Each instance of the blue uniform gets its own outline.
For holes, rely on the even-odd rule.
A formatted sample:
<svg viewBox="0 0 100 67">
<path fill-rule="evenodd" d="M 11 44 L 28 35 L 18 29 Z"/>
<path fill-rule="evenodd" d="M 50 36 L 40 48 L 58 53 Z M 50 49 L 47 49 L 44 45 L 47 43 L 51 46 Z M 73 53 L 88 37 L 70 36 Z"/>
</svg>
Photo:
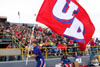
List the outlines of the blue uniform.
<svg viewBox="0 0 100 67">
<path fill-rule="evenodd" d="M 44 59 L 44 57 L 43 57 L 40 49 L 39 46 L 35 46 L 37 47 L 34 47 L 34 54 L 38 56 L 35 58 L 37 62 L 37 66 L 35 67 L 43 67 L 45 62 Z"/>
<path fill-rule="evenodd" d="M 70 59 L 62 59 L 62 62 L 65 64 L 71 63 Z"/>
</svg>

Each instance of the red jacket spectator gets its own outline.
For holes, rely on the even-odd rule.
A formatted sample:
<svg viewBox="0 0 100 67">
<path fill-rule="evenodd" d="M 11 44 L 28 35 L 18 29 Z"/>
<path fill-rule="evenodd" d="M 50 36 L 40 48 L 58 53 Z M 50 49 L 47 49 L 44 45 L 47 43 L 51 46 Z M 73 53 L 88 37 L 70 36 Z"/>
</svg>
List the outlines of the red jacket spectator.
<svg viewBox="0 0 100 67">
<path fill-rule="evenodd" d="M 38 31 L 42 31 L 41 26 L 40 28 L 39 26 Z"/>
<path fill-rule="evenodd" d="M 59 50 L 62 49 L 63 45 L 59 42 L 57 46 L 57 47 Z"/>
<path fill-rule="evenodd" d="M 44 34 L 45 30 L 45 29 L 43 29 L 42 31 Z"/>
<path fill-rule="evenodd" d="M 92 38 L 90 41 L 90 45 L 93 46 L 95 46 L 94 40 Z"/>
<path fill-rule="evenodd" d="M 68 42 L 69 45 L 73 45 L 74 41 L 73 43 L 73 40 L 69 40 L 69 44 Z"/>
<path fill-rule="evenodd" d="M 16 32 L 16 37 L 18 34 L 18 32 Z"/>
<path fill-rule="evenodd" d="M 67 50 L 67 46 L 65 42 L 62 46 L 63 48 L 61 49 Z"/>
<path fill-rule="evenodd" d="M 62 49 L 62 44 L 58 44 L 57 47 L 59 50 Z"/>
<path fill-rule="evenodd" d="M 11 48 L 11 45 L 9 45 L 5 48 Z"/>
<path fill-rule="evenodd" d="M 52 33 L 52 36 L 55 40 L 55 35 L 56 34 Z"/>
</svg>

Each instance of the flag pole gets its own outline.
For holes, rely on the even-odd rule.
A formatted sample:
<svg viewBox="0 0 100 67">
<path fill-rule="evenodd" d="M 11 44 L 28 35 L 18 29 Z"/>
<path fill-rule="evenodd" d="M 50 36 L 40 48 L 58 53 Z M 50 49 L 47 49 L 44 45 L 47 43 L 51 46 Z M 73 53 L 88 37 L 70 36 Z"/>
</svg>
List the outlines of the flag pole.
<svg viewBox="0 0 100 67">
<path fill-rule="evenodd" d="M 35 24 L 32 29 L 30 41 L 30 44 L 28 45 L 27 54 L 29 54 L 30 48 L 32 41 L 33 36 L 34 32 Z M 26 66 L 28 63 L 28 55 L 26 58 Z"/>
</svg>

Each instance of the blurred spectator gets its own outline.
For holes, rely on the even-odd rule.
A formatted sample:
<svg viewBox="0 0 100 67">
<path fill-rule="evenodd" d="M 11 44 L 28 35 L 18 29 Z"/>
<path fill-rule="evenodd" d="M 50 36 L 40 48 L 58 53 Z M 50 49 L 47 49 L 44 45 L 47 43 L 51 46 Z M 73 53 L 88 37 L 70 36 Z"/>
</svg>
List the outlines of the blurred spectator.
<svg viewBox="0 0 100 67">
<path fill-rule="evenodd" d="M 69 46 L 73 46 L 74 41 L 73 40 L 69 40 L 68 45 Z"/>
<path fill-rule="evenodd" d="M 6 61 L 9 61 L 11 56 L 6 56 Z M 11 48 L 11 44 L 10 44 L 5 48 Z"/>
<path fill-rule="evenodd" d="M 99 45 L 99 41 L 98 38 L 96 38 L 95 43 L 96 47 L 97 46 Z"/>
<path fill-rule="evenodd" d="M 86 45 L 85 54 L 88 55 L 89 55 L 90 48 L 90 44 L 88 44 Z"/>
<path fill-rule="evenodd" d="M 90 42 L 91 49 L 92 53 L 96 53 L 94 52 L 95 50 L 95 43 L 93 39 L 91 39 Z"/>
<path fill-rule="evenodd" d="M 74 43 L 74 41 L 73 40 L 69 40 L 68 43 L 68 48 L 69 46 L 68 51 L 69 52 L 73 52 L 74 47 L 73 49 Z"/>
<path fill-rule="evenodd" d="M 52 33 L 52 38 L 56 39 L 55 38 L 55 34 L 53 33 Z"/>
<path fill-rule="evenodd" d="M 64 51 L 65 53 L 67 49 L 67 47 L 66 43 L 63 43 L 62 48 Z"/>
<path fill-rule="evenodd" d="M 57 47 L 61 54 L 62 53 L 64 52 L 63 47 L 63 46 L 59 40 Z M 59 56 L 60 56 L 60 55 L 59 54 Z"/>
<path fill-rule="evenodd" d="M 42 48 L 42 47 L 44 44 L 42 40 L 39 45 L 40 47 L 41 50 Z"/>
<path fill-rule="evenodd" d="M 52 47 L 53 51 L 55 54 L 56 56 L 59 51 L 55 43 Z"/>
<path fill-rule="evenodd" d="M 94 47 L 95 45 L 93 38 L 92 40 L 91 38 L 90 43 L 91 47 Z"/>
<path fill-rule="evenodd" d="M 47 40 L 46 40 L 44 44 L 46 46 L 50 45 L 49 44 Z"/>
<path fill-rule="evenodd" d="M 73 51 L 75 52 L 74 55 L 77 56 L 78 47 L 77 49 L 78 44 L 75 42 L 74 41 L 74 46 Z"/>
<path fill-rule="evenodd" d="M 66 65 L 67 63 L 69 67 L 71 63 L 72 63 L 70 59 L 68 59 L 66 54 L 64 54 L 61 58 L 62 67 L 66 67 L 65 63 Z"/>
<path fill-rule="evenodd" d="M 50 40 L 49 44 L 52 46 L 55 44 Z"/>
<path fill-rule="evenodd" d="M 98 42 L 99 41 L 97 37 L 95 41 L 96 42 Z"/>
<path fill-rule="evenodd" d="M 11 48 L 11 44 L 10 44 L 5 48 Z"/>
</svg>

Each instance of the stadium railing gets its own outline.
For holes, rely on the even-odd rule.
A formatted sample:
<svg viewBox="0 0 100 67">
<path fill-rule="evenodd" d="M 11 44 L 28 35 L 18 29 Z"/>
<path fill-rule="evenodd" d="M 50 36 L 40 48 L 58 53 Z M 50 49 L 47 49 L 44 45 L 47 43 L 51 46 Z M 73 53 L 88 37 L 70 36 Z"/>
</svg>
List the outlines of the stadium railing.
<svg viewBox="0 0 100 67">
<path fill-rule="evenodd" d="M 78 46 L 74 47 L 68 47 L 64 50 L 65 51 L 60 53 L 60 52 L 56 53 L 57 54 L 61 54 L 62 55 L 66 53 L 69 55 L 74 56 L 75 56 L 75 53 L 77 53 L 77 56 L 87 56 L 85 52 L 86 51 L 81 51 Z M 49 55 L 55 55 L 55 53 L 56 52 L 48 52 L 48 49 L 51 49 L 55 47 L 44 47 L 42 48 L 41 49 L 42 53 L 45 57 L 47 59 Z M 93 47 L 87 47 L 88 53 L 89 54 L 94 52 L 97 56 L 98 55 L 100 54 L 100 46 L 95 46 Z M 68 49 L 73 49 L 73 51 L 68 51 Z M 24 53 L 27 53 L 26 48 Z M 23 56 L 27 55 L 28 54 L 24 54 Z M 32 50 L 30 53 L 32 54 Z M 66 47 L 61 47 L 64 48 Z M 57 47 L 57 49 L 58 49 L 58 48 Z M 95 49 L 92 49 L 93 48 Z M 78 50 L 75 50 L 76 49 Z M 45 51 L 42 51 L 43 50 Z"/>
<path fill-rule="evenodd" d="M 22 60 L 25 60 L 25 56 L 27 56 L 27 48 L 8 48 L 10 49 L 4 48 L 0 48 L 0 56 L 22 56 Z M 81 56 L 85 56 L 85 51 L 82 52 L 81 50 L 80 52 L 79 47 L 67 47 L 65 51 L 60 53 L 61 52 L 56 53 L 57 54 L 61 54 L 62 55 L 66 53 L 69 55 L 73 56 L 74 54 L 75 56 L 75 52 L 77 52 L 79 54 L 81 54 Z M 52 49 L 52 47 L 43 47 L 45 48 L 41 48 L 41 50 L 44 57 L 45 55 L 46 60 L 50 55 L 53 55 L 55 58 L 55 53 L 54 52 L 48 52 L 48 49 Z M 87 51 L 90 53 L 89 54 L 93 52 L 98 55 L 100 54 L 100 46 L 95 46 L 93 47 L 86 47 L 91 49 Z M 67 50 L 71 48 L 71 49 L 75 49 L 75 48 L 79 50 L 77 50 L 78 51 L 72 50 L 74 51 L 69 51 Z M 32 51 L 30 51 L 30 54 L 32 54 Z M 18 52 L 19 52 L 19 54 L 15 54 Z M 63 48 L 63 47 L 62 46 L 62 48 Z M 93 48 L 95 49 L 92 49 Z M 16 51 L 17 49 L 17 52 Z M 42 51 L 43 50 L 45 51 Z M 78 55 L 78 56 L 79 56 L 79 55 Z"/>
<path fill-rule="evenodd" d="M 17 39 L 18 38 L 12 37 L 12 41 L 17 45 L 20 47 L 18 48 L 25 48 L 25 45 L 22 43 L 20 43 L 22 42 Z"/>
</svg>

